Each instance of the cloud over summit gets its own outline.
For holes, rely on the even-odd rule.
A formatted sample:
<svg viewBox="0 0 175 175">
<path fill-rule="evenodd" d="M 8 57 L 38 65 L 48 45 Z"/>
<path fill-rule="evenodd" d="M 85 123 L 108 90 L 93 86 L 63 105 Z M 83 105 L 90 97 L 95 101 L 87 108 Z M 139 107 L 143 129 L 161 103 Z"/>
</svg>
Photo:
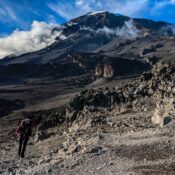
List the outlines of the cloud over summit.
<svg viewBox="0 0 175 175">
<path fill-rule="evenodd" d="M 48 23 L 42 22 L 34 21 L 31 26 L 31 29 L 28 31 L 22 31 L 16 30 L 10 35 L 6 37 L 0 38 L 0 58 L 2 58 L 9 55 L 19 55 L 39 50 L 46 47 L 47 46 L 54 42 L 57 35 L 58 36 L 61 32 L 62 31 L 57 31 L 53 32 L 53 29 L 57 26 L 46 24 Z"/>
<path fill-rule="evenodd" d="M 137 36 L 138 38 L 138 36 L 140 32 L 134 25 L 132 20 L 128 21 L 126 21 L 122 28 L 111 29 L 107 27 L 106 26 L 102 28 L 97 30 L 96 32 L 99 33 L 104 33 L 108 36 L 110 37 L 110 35 L 113 35 L 127 39 L 135 39 Z"/>
<path fill-rule="evenodd" d="M 119 28 L 109 28 L 106 26 L 102 27 L 104 28 L 99 28 L 96 30 L 93 29 L 89 27 L 81 27 L 80 30 L 85 30 L 99 34 L 104 34 L 108 37 L 110 38 L 112 36 L 113 38 L 113 36 L 117 37 L 121 37 L 125 39 L 132 39 L 130 40 L 137 38 L 141 32 L 141 31 L 137 29 L 133 22 L 133 20 L 129 20 L 128 22 L 127 20 L 121 28 L 117 27 Z"/>
</svg>

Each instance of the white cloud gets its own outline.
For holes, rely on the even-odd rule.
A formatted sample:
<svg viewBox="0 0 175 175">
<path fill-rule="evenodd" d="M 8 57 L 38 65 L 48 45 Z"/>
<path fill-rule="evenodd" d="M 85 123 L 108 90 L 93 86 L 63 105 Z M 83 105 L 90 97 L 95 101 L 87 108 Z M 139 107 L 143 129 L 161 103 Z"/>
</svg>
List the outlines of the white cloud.
<svg viewBox="0 0 175 175">
<path fill-rule="evenodd" d="M 14 31 L 11 35 L 6 37 L 0 38 L 0 58 L 2 58 L 8 55 L 14 54 L 15 55 L 20 55 L 24 53 L 26 53 L 36 51 L 46 47 L 55 41 L 56 36 L 60 35 L 61 31 L 61 30 L 58 31 L 53 33 L 52 30 L 52 29 L 57 26 L 47 24 L 43 22 L 34 21 L 31 26 L 31 30 L 29 31 L 17 31 L 19 30 Z"/>
<path fill-rule="evenodd" d="M 167 6 L 170 6 L 175 5 L 175 0 L 163 0 L 159 1 L 157 0 L 153 5 L 153 6 L 150 10 L 150 14 L 154 16 L 158 16 L 163 13 L 162 12 L 161 10 L 165 8 L 167 8 Z"/>
<path fill-rule="evenodd" d="M 121 28 L 111 29 L 105 26 L 104 28 L 100 29 L 99 28 L 96 32 L 100 33 L 104 33 L 108 36 L 110 37 L 112 35 L 118 36 L 126 39 L 134 39 L 139 35 L 140 31 L 133 25 L 133 21 L 131 20 L 124 23 L 126 24 Z"/>
<path fill-rule="evenodd" d="M 174 5 L 175 4 L 175 0 L 164 0 L 162 1 L 158 2 L 160 1 L 156 1 L 154 6 L 152 10 L 154 11 L 159 10 L 169 5 Z"/>
<path fill-rule="evenodd" d="M 162 34 L 167 35 L 167 37 L 170 33 L 171 34 L 175 36 L 175 25 L 168 25 L 164 27 L 161 29 Z"/>
<path fill-rule="evenodd" d="M 57 21 L 56 17 L 52 15 L 48 15 L 47 20 L 49 24 L 57 25 Z"/>
<path fill-rule="evenodd" d="M 134 39 L 138 36 L 140 32 L 134 25 L 132 20 L 125 22 L 125 24 L 122 28 L 118 30 L 118 35 L 126 38 L 127 39 Z"/>
<path fill-rule="evenodd" d="M 48 4 L 48 7 L 52 10 L 57 13 L 64 18 L 68 20 L 71 19 L 72 19 L 79 16 L 84 14 L 92 10 L 90 6 L 88 5 L 90 4 L 84 4 L 84 0 L 77 0 L 74 2 L 67 2 L 60 0 L 62 1 L 59 1 L 55 4 L 56 3 L 52 4 Z M 91 1 L 93 0 L 89 0 Z"/>
<path fill-rule="evenodd" d="M 123 2 L 118 4 L 116 7 L 116 11 L 118 9 L 117 13 L 118 12 L 122 14 L 130 16 L 130 17 L 135 16 L 139 16 L 143 11 L 147 9 L 148 0 L 127 0 Z"/>
<path fill-rule="evenodd" d="M 147 6 L 148 0 L 117 0 L 75 0 L 71 2 L 61 0 L 57 0 L 57 3 L 52 3 L 48 4 L 48 7 L 61 16 L 66 19 L 69 20 L 78 16 L 83 15 L 89 12 L 96 11 L 109 11 L 115 13 L 120 13 L 124 15 L 132 16 L 136 16 L 141 12 L 147 8 Z"/>
<path fill-rule="evenodd" d="M 15 23 L 19 21 L 20 21 L 17 16 L 14 10 L 9 6 L 3 6 L 1 7 L 0 8 L 0 18 L 1 22 L 4 22 L 12 24 L 12 26 L 15 25 L 11 23 L 12 20 L 14 24 Z"/>
<path fill-rule="evenodd" d="M 15 21 L 18 20 L 17 14 L 16 13 L 14 9 L 9 6 L 2 6 L 4 7 L 0 7 L 0 15 L 1 13 L 0 19 L 3 19 L 5 17 L 11 19 Z"/>
<path fill-rule="evenodd" d="M 140 32 L 134 25 L 132 20 L 128 21 L 126 21 L 122 28 L 114 28 L 112 29 L 105 26 L 102 28 L 98 28 L 100 29 L 95 30 L 89 27 L 83 27 L 79 30 L 87 30 L 91 32 L 95 32 L 99 34 L 104 34 L 108 37 L 110 38 L 111 36 L 120 37 L 127 39 L 134 39 L 139 36 Z"/>
<path fill-rule="evenodd" d="M 6 11 L 2 8 L 0 8 L 0 15 L 3 16 L 1 15 L 5 16 L 6 15 Z"/>
<path fill-rule="evenodd" d="M 154 6 L 152 10 L 153 11 L 155 11 L 163 8 L 170 4 L 170 1 L 169 1 L 165 0 L 167 1 L 162 1 L 160 2 L 156 1 Z"/>
<path fill-rule="evenodd" d="M 17 26 L 21 28 L 27 28 L 28 26 L 28 21 L 25 19 L 24 21 L 22 14 L 23 16 L 24 11 L 23 11 L 25 7 L 21 5 L 17 4 L 18 5 L 11 3 L 3 3 L 1 4 L 0 5 L 0 21 L 3 23 L 8 23 L 8 25 L 15 27 Z M 25 9 L 26 11 L 28 10 L 26 9 Z"/>
<path fill-rule="evenodd" d="M 175 0 L 173 0 L 169 1 L 173 4 L 175 4 Z"/>
<path fill-rule="evenodd" d="M 15 11 L 11 8 L 8 6 L 6 6 L 5 9 L 7 14 L 5 15 L 9 14 L 7 15 L 10 16 L 11 19 L 14 20 L 18 20 L 18 18 Z"/>
</svg>

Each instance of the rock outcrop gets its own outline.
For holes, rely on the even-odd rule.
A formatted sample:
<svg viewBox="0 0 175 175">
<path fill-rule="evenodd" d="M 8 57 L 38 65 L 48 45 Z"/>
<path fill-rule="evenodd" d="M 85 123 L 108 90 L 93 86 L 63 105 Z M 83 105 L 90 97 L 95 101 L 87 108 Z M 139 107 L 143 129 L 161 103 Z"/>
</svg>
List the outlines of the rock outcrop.
<svg viewBox="0 0 175 175">
<path fill-rule="evenodd" d="M 78 118 L 75 117 L 80 114 L 84 109 L 87 106 L 96 108 L 100 107 L 109 108 L 114 108 L 119 111 L 130 110 L 142 110 L 144 111 L 149 110 L 142 104 L 145 104 L 144 100 L 148 98 L 152 98 L 156 99 L 157 104 L 154 104 L 155 110 L 152 119 L 153 123 L 158 124 L 162 126 L 168 122 L 164 122 L 165 118 L 169 117 L 172 118 L 174 117 L 172 116 L 174 109 L 173 104 L 175 103 L 173 99 L 175 86 L 174 85 L 174 81 L 173 77 L 175 76 L 175 69 L 173 65 L 164 64 L 162 63 L 157 63 L 150 72 L 144 73 L 139 79 L 132 82 L 128 84 L 115 87 L 112 87 L 104 89 L 100 89 L 94 90 L 96 89 L 82 91 L 81 93 L 70 101 L 67 107 L 67 114 L 66 116 L 73 121 Z M 106 64 L 106 74 L 104 71 L 105 77 L 112 77 L 113 72 L 110 66 Z"/>
<path fill-rule="evenodd" d="M 95 76 L 98 77 L 102 77 L 104 72 L 104 69 L 102 64 L 97 64 L 96 67 L 95 72 Z"/>
<path fill-rule="evenodd" d="M 113 66 L 110 64 L 105 64 L 104 67 L 104 72 L 103 76 L 106 78 L 112 78 L 113 77 L 115 72 L 114 71 Z"/>
<path fill-rule="evenodd" d="M 39 113 L 40 123 L 37 129 L 36 140 L 35 147 L 43 151 L 43 156 L 39 158 L 38 163 L 30 161 L 29 163 L 21 164 L 21 167 L 14 167 L 7 172 L 18 172 L 30 174 L 32 173 L 45 174 L 69 174 L 78 170 L 83 174 L 86 167 L 88 169 L 84 174 L 90 174 L 89 169 L 93 168 L 93 175 L 100 171 L 106 172 L 106 167 L 111 171 L 111 165 L 115 170 L 112 174 L 116 173 L 117 165 L 122 157 L 129 166 L 131 162 L 127 159 L 138 161 L 143 165 L 148 161 L 155 161 L 165 159 L 165 155 L 171 160 L 172 153 L 174 153 L 174 141 L 170 139 L 170 135 L 174 135 L 173 126 L 171 124 L 175 118 L 174 113 L 175 113 L 174 104 L 175 88 L 174 83 L 175 69 L 174 65 L 160 63 L 155 65 L 151 71 L 145 73 L 140 77 L 127 82 L 100 88 L 81 91 L 78 95 L 74 96 L 62 110 L 50 111 Z M 7 165 L 3 161 L 3 170 L 6 171 Z M 110 162 L 110 166 L 105 165 L 105 167 L 101 166 L 106 162 Z M 126 173 L 126 167 L 124 166 L 123 172 Z M 138 170 L 143 172 L 143 167 Z M 116 164 L 109 161 L 116 161 Z M 46 151 L 51 147 L 51 151 Z M 135 163 L 131 167 L 135 167 Z M 35 159 L 31 158 L 32 160 L 36 161 Z M 35 115 L 33 112 L 31 115 Z"/>
</svg>

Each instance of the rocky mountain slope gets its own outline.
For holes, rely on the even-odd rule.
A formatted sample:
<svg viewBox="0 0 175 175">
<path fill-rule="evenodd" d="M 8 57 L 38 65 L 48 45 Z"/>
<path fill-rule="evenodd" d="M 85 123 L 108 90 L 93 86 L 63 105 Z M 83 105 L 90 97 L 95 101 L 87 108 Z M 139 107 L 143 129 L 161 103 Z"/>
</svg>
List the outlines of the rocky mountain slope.
<svg viewBox="0 0 175 175">
<path fill-rule="evenodd" d="M 97 174 L 125 174 L 153 174 L 162 175 L 175 173 L 174 165 L 175 161 L 174 154 L 175 150 L 174 133 L 174 107 L 175 85 L 174 78 L 175 74 L 174 53 L 175 38 L 172 30 L 174 26 L 170 24 L 143 19 L 133 19 L 120 15 L 116 15 L 106 12 L 90 13 L 70 21 L 63 25 L 62 32 L 55 43 L 42 50 L 15 57 L 7 57 L 0 61 L 0 174 L 5 175 L 41 175 L 50 174 L 69 175 L 78 174 L 82 175 Z M 33 134 L 28 146 L 25 159 L 19 161 L 17 155 L 18 141 L 13 131 L 21 119 L 28 117 L 34 119 Z"/>
<path fill-rule="evenodd" d="M 97 59 L 92 62 L 91 58 L 95 59 L 98 57 L 103 58 L 103 62 L 108 64 L 111 59 L 116 61 L 118 66 L 116 69 L 121 65 L 126 64 L 133 66 L 131 69 L 137 69 L 132 73 L 143 71 L 143 67 L 145 70 L 149 67 L 145 63 L 144 59 L 148 57 L 155 60 L 162 58 L 156 52 L 166 53 L 163 51 L 170 50 L 173 45 L 174 40 L 170 37 L 174 35 L 173 30 L 173 25 L 163 22 L 156 22 L 144 19 L 133 19 L 125 16 L 112 14 L 108 12 L 102 12 L 100 13 L 90 13 L 72 20 L 67 23 L 62 25 L 62 31 L 57 38 L 56 42 L 42 50 L 16 57 L 13 56 L 7 57 L 0 61 L 0 80 L 5 82 L 9 81 L 23 81 L 32 78 L 50 77 L 61 78 L 74 75 L 75 76 L 84 74 L 87 72 L 94 72 L 96 65 L 102 63 Z M 85 57 L 81 61 L 77 60 L 75 62 L 74 53 L 80 57 Z M 130 60 L 134 60 L 134 64 L 130 64 Z M 168 52 L 169 56 L 173 55 L 173 50 L 172 53 Z M 58 30 L 56 27 L 54 30 Z M 155 53 L 153 57 L 153 52 Z M 140 71 L 140 66 L 142 67 Z"/>
<path fill-rule="evenodd" d="M 144 74 L 139 78 L 122 81 L 117 82 L 92 89 L 83 91 L 69 100 L 66 105 L 54 110 L 31 112 L 24 113 L 23 115 L 31 117 L 40 121 L 35 133 L 35 141 L 30 142 L 27 154 L 29 157 L 18 163 L 15 153 L 10 148 L 16 146 L 14 135 L 10 136 L 1 135 L 1 174 L 9 174 L 7 173 L 17 174 L 95 174 L 174 174 L 174 166 L 175 160 L 173 155 L 175 146 L 174 137 L 174 94 L 174 81 L 175 69 L 174 65 L 160 63 L 155 65 L 151 71 Z M 1 134 L 5 129 L 2 125 L 10 125 L 10 121 L 14 120 L 15 116 L 1 119 Z M 5 153 L 9 150 L 8 154 Z"/>
</svg>

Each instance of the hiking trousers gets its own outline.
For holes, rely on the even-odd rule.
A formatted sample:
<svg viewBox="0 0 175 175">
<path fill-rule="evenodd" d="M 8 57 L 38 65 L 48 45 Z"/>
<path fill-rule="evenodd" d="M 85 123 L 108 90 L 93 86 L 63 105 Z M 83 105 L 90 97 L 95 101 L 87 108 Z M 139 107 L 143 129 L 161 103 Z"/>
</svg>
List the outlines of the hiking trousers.
<svg viewBox="0 0 175 175">
<path fill-rule="evenodd" d="M 19 146 L 18 155 L 19 157 L 24 158 L 24 155 L 26 148 L 29 138 L 28 137 L 20 136 L 19 142 Z"/>
</svg>

